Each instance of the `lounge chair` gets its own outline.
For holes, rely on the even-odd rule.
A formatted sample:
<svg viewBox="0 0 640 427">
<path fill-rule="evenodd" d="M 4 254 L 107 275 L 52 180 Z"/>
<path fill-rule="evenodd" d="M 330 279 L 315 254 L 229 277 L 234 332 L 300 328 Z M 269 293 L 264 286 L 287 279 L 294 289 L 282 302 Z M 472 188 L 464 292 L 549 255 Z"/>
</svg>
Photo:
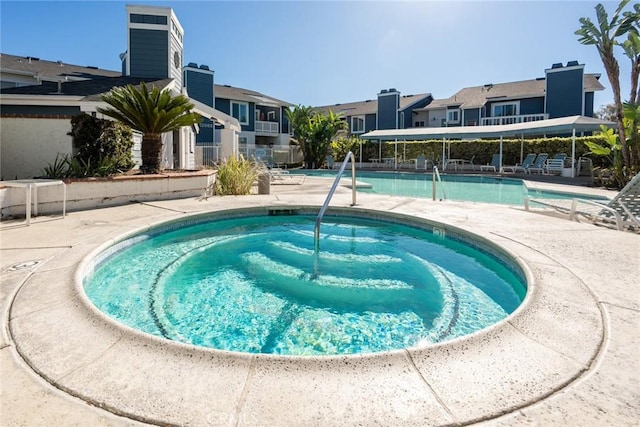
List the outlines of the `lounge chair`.
<svg viewBox="0 0 640 427">
<path fill-rule="evenodd" d="M 544 168 L 544 172 L 547 174 L 558 174 L 558 175 L 562 174 L 562 173 L 564 166 L 564 160 L 559 158 L 554 158 L 552 159 L 548 159 L 546 163 Z"/>
<path fill-rule="evenodd" d="M 485 165 L 481 165 L 480 168 L 481 171 L 491 171 L 495 172 L 497 171 L 501 171 L 501 155 L 499 154 L 493 154 L 492 159 L 490 164 Z"/>
<path fill-rule="evenodd" d="M 522 172 L 524 173 L 533 163 L 536 157 L 536 153 L 529 153 L 525 158 L 521 164 L 517 164 L 512 166 L 503 166 L 503 172 L 511 171 L 511 173 Z"/>
<path fill-rule="evenodd" d="M 290 174 L 288 170 L 279 168 L 273 168 L 269 170 L 271 184 L 293 184 L 298 185 L 303 184 L 307 176 L 303 174 Z"/>
<path fill-rule="evenodd" d="M 548 174 L 558 174 L 558 175 L 562 174 L 565 163 L 567 157 L 567 153 L 557 153 L 550 159 L 548 159 L 545 165 L 545 172 Z"/>
<path fill-rule="evenodd" d="M 544 173 L 545 169 L 545 165 L 548 158 L 548 154 L 546 153 L 539 153 L 532 165 L 530 167 L 526 168 L 526 172 L 530 174 L 530 173 L 534 171 L 540 173 Z"/>
<path fill-rule="evenodd" d="M 629 183 L 607 204 L 603 204 L 595 201 L 576 198 L 573 199 L 569 215 L 569 219 L 578 221 L 578 214 L 591 219 L 592 223 L 611 223 L 615 224 L 617 230 L 622 231 L 628 228 L 640 233 L 640 173 L 635 175 Z M 594 206 L 598 208 L 595 212 L 579 208 L 583 205 Z"/>
<path fill-rule="evenodd" d="M 426 170 L 427 168 L 428 161 L 425 156 L 421 155 L 419 155 L 418 157 L 417 155 L 415 166 L 416 170 L 421 169 L 422 169 Z"/>
<path fill-rule="evenodd" d="M 567 154 L 565 153 L 556 153 L 553 157 L 552 159 L 556 160 L 558 159 L 564 161 L 566 160 L 567 156 Z"/>
</svg>

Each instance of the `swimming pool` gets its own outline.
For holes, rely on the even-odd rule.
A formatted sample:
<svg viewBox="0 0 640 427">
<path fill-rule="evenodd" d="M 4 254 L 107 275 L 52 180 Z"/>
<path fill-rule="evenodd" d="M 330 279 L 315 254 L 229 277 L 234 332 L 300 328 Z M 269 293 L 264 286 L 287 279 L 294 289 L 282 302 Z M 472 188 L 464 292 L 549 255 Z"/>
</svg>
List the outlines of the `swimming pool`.
<svg viewBox="0 0 640 427">
<path fill-rule="evenodd" d="M 321 251 L 315 254 L 313 235 L 314 217 L 309 210 L 273 210 L 199 216 L 191 220 L 172 223 L 132 235 L 101 252 L 84 278 L 84 288 L 87 295 L 99 309 L 123 323 L 151 334 L 199 346 L 240 352 L 297 355 L 320 355 L 366 353 L 413 347 L 450 340 L 487 327 L 506 317 L 520 305 L 526 293 L 524 274 L 516 262 L 494 247 L 481 243 L 471 235 L 461 234 L 407 217 L 369 219 L 370 213 L 326 216 L 321 229 Z"/>
<path fill-rule="evenodd" d="M 436 198 L 445 199 L 523 206 L 525 196 L 540 199 L 570 199 L 578 196 L 574 194 L 528 189 L 523 180 L 514 178 L 493 177 L 472 175 L 448 175 L 444 174 L 440 176 L 443 182 L 437 184 Z M 432 174 L 393 172 L 364 172 L 358 171 L 356 175 L 357 182 L 365 185 L 358 185 L 357 190 L 370 193 L 411 197 L 432 198 Z M 305 175 L 322 177 L 335 178 L 336 173 L 331 171 L 293 171 L 290 173 L 304 173 Z M 580 198 L 605 200 L 607 199 L 579 194 Z M 344 179 L 350 179 L 350 175 L 345 172 Z"/>
</svg>

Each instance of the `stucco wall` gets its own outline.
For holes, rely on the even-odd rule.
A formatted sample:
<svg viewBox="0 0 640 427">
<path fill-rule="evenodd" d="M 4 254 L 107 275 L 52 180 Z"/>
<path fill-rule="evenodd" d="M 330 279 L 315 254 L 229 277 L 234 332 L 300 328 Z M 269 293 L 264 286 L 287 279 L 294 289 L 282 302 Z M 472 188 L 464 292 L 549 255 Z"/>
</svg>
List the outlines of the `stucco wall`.
<svg viewBox="0 0 640 427">
<path fill-rule="evenodd" d="M 31 178 L 42 175 L 42 170 L 48 165 L 54 162 L 57 154 L 63 155 L 72 153 L 72 138 L 66 134 L 71 131 L 71 124 L 69 119 L 40 118 L 7 118 L 3 117 L 0 121 L 0 177 L 5 180 Z"/>
</svg>

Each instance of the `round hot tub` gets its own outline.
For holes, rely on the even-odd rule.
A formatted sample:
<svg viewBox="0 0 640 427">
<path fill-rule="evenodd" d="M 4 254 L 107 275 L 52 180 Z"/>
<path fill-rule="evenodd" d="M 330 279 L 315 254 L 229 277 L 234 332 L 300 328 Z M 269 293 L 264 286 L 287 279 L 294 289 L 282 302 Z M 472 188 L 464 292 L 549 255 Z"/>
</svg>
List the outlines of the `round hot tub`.
<svg viewBox="0 0 640 427">
<path fill-rule="evenodd" d="M 526 293 L 525 275 L 517 262 L 497 247 L 476 236 L 412 217 L 353 210 L 329 210 L 321 225 L 319 242 L 314 241 L 315 213 L 309 209 L 270 208 L 218 212 L 167 223 L 126 236 L 94 257 L 83 274 L 85 292 L 94 305 L 121 323 L 157 336 L 192 345 L 239 352 L 296 355 L 324 355 L 368 353 L 423 346 L 453 339 L 485 328 L 505 318 L 519 306 Z"/>
</svg>

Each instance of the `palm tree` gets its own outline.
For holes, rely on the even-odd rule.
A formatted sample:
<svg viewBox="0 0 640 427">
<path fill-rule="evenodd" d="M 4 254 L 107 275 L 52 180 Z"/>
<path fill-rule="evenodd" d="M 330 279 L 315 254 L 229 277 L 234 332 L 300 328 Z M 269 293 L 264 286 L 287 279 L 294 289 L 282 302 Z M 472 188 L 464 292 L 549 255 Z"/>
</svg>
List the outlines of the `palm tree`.
<svg viewBox="0 0 640 427">
<path fill-rule="evenodd" d="M 581 26 L 575 33 L 579 38 L 580 43 L 586 45 L 595 45 L 601 58 L 613 90 L 618 135 L 622 145 L 622 153 L 625 166 L 630 166 L 630 160 L 629 151 L 626 143 L 625 130 L 623 122 L 623 104 L 621 99 L 619 75 L 620 71 L 618 62 L 614 54 L 614 47 L 620 44 L 615 40 L 633 29 L 638 14 L 630 13 L 621 14 L 624 7 L 628 4 L 630 0 L 621 0 L 610 21 L 603 4 L 596 4 L 595 9 L 598 23 L 597 27 L 589 18 L 579 18 Z"/>
<path fill-rule="evenodd" d="M 143 133 L 142 148 L 142 163 L 141 168 L 144 173 L 159 173 L 161 169 L 162 137 L 163 133 L 177 130 L 185 126 L 189 126 L 201 122 L 201 116 L 190 111 L 194 107 L 186 96 L 182 95 L 173 97 L 168 89 L 162 90 L 154 86 L 150 92 L 144 81 L 139 88 L 132 85 L 114 88 L 108 93 L 102 96 L 102 100 L 111 107 L 96 109 L 100 113 L 119 121 L 138 131 Z"/>
<path fill-rule="evenodd" d="M 299 105 L 292 109 L 288 109 L 286 113 L 289 121 L 293 129 L 294 135 L 299 144 L 304 156 L 305 167 L 310 169 L 322 165 L 330 148 L 331 142 L 338 134 L 341 131 L 347 129 L 347 124 L 342 115 L 343 114 L 336 114 L 331 111 L 326 115 L 313 112 L 313 108 Z"/>
</svg>

